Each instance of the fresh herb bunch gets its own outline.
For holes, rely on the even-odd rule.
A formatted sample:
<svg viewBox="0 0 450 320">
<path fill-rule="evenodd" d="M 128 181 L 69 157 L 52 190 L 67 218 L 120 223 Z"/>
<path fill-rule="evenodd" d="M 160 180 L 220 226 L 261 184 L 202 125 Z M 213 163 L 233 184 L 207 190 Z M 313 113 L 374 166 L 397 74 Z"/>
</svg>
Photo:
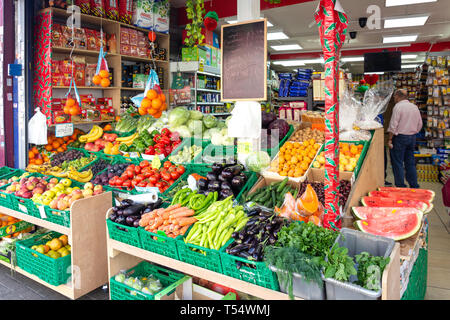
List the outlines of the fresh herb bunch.
<svg viewBox="0 0 450 320">
<path fill-rule="evenodd" d="M 385 258 L 377 256 L 372 255 L 367 252 L 363 252 L 355 256 L 356 263 L 358 264 L 358 268 L 357 275 L 358 279 L 356 283 L 357 284 L 365 288 L 370 290 L 377 291 L 381 289 L 380 279 L 386 266 L 391 262 L 389 257 Z"/>
<path fill-rule="evenodd" d="M 290 298 L 293 299 L 293 273 L 296 273 L 302 276 L 308 282 L 312 281 L 316 283 L 322 288 L 323 284 L 321 277 L 321 257 L 313 257 L 307 254 L 300 252 L 297 248 L 291 247 L 283 247 L 267 246 L 264 250 L 264 260 L 267 265 L 273 266 L 278 269 L 277 274 L 281 283 L 288 288 L 288 293 Z"/>
<path fill-rule="evenodd" d="M 305 223 L 292 222 L 288 226 L 284 226 L 280 231 L 278 235 L 278 240 L 275 245 L 279 247 L 292 247 L 304 253 L 310 254 L 311 256 L 324 258 L 326 254 L 338 236 L 338 232 L 318 226 L 310 222 Z"/>
<path fill-rule="evenodd" d="M 323 262 L 325 269 L 324 274 L 325 278 L 333 278 L 339 281 L 348 282 L 351 275 L 356 275 L 357 272 L 354 266 L 354 262 L 352 258 L 348 254 L 348 248 L 344 247 L 340 247 L 336 242 L 333 246 L 327 256 L 327 262 Z"/>
</svg>

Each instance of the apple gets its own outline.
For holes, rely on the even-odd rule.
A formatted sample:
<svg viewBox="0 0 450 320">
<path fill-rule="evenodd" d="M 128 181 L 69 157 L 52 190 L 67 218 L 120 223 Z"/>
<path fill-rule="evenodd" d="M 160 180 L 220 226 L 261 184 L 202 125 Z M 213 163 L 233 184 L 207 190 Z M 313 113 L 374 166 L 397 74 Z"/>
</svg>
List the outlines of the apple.
<svg viewBox="0 0 450 320">
<path fill-rule="evenodd" d="M 62 184 L 66 187 L 70 187 L 72 183 L 72 181 L 70 179 L 64 178 L 59 182 Z"/>
<path fill-rule="evenodd" d="M 55 187 L 57 189 L 62 192 L 65 188 L 65 187 L 62 183 L 58 183 Z"/>
<path fill-rule="evenodd" d="M 50 183 L 55 185 L 58 184 L 58 179 L 56 178 L 51 178 L 49 182 Z"/>
<path fill-rule="evenodd" d="M 37 187 L 32 190 L 33 195 L 36 194 L 43 194 L 44 192 L 44 188 L 40 187 Z"/>
<path fill-rule="evenodd" d="M 26 184 L 26 188 L 30 191 L 32 191 L 36 186 L 36 184 L 30 181 L 29 180 Z"/>
<path fill-rule="evenodd" d="M 57 196 L 57 200 L 61 200 L 65 198 L 66 196 L 66 194 L 62 193 L 57 193 L 56 196 Z"/>
<path fill-rule="evenodd" d="M 94 193 L 92 194 L 97 195 L 103 193 L 103 187 L 100 185 L 96 185 L 94 188 Z"/>
<path fill-rule="evenodd" d="M 71 194 L 73 189 L 74 188 L 68 187 L 63 191 L 67 194 Z"/>
<path fill-rule="evenodd" d="M 23 193 L 22 197 L 27 199 L 31 199 L 33 195 L 31 191 L 26 191 L 28 192 Z"/>
<path fill-rule="evenodd" d="M 34 184 L 36 185 L 36 184 L 40 183 L 40 179 L 36 177 L 33 177 L 29 178 L 29 180 L 30 181 Z"/>
<path fill-rule="evenodd" d="M 51 209 L 57 209 L 58 202 L 59 201 L 55 199 L 51 201 L 50 204 L 49 203 Z"/>
<path fill-rule="evenodd" d="M 68 207 L 69 206 L 68 202 L 62 199 L 60 199 L 59 201 L 58 199 L 57 205 L 57 209 L 60 210 L 66 210 Z"/>
<path fill-rule="evenodd" d="M 91 182 L 87 182 L 84 186 L 85 191 L 87 189 L 92 189 L 93 191 L 94 187 L 94 186 Z"/>
<path fill-rule="evenodd" d="M 73 195 L 72 195 L 71 199 L 76 200 L 82 199 L 83 197 L 83 195 L 81 191 L 78 195 L 78 193 Z"/>
<path fill-rule="evenodd" d="M 82 191 L 78 189 L 74 189 L 71 194 L 73 196 L 75 196 L 80 195 L 82 198 Z"/>
<path fill-rule="evenodd" d="M 93 194 L 93 190 L 91 189 L 86 189 L 82 191 L 84 197 L 87 198 L 92 196 Z"/>
</svg>

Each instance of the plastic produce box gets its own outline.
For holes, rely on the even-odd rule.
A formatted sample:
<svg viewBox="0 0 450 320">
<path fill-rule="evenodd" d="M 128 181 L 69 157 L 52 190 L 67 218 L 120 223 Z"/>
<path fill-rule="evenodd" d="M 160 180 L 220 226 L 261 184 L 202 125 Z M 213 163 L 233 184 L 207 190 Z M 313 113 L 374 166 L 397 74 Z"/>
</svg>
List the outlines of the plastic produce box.
<svg viewBox="0 0 450 320">
<path fill-rule="evenodd" d="M 277 183 L 282 181 L 286 178 L 272 178 L 260 176 L 256 176 L 257 180 L 252 184 L 251 185 L 245 197 L 248 198 L 251 194 L 255 193 L 258 189 L 265 187 L 272 183 Z M 301 183 L 290 180 L 285 184 L 296 190 L 299 190 Z M 262 204 L 257 203 L 261 206 Z"/>
<path fill-rule="evenodd" d="M 357 145 L 361 145 L 362 144 L 364 146 L 361 152 L 360 156 L 358 160 L 355 168 L 353 172 L 354 172 L 355 177 L 356 179 L 358 175 L 363 163 L 369 147 L 370 145 L 371 144 L 367 141 L 362 141 L 364 140 L 360 141 L 340 141 L 340 143 L 345 143 Z"/>
<path fill-rule="evenodd" d="M 230 239 L 223 247 L 218 250 L 211 249 L 203 247 L 193 244 L 184 242 L 185 238 L 188 234 L 188 231 L 183 238 L 177 240 L 177 248 L 179 256 L 179 260 L 193 265 L 219 273 L 223 273 L 221 258 L 221 250 L 225 250 L 228 245 L 234 240 Z"/>
<path fill-rule="evenodd" d="M 262 151 L 266 151 L 272 159 L 276 154 L 277 156 L 280 147 L 291 137 L 295 130 L 294 129 L 293 125 L 290 125 L 289 128 L 290 128 L 288 132 L 278 145 L 272 148 L 262 149 Z"/>
<path fill-rule="evenodd" d="M 5 166 L 0 168 L 0 179 L 5 179 L 5 175 L 6 176 L 11 173 L 12 173 L 17 170 L 12 168 L 10 168 Z"/>
<path fill-rule="evenodd" d="M 304 279 L 302 275 L 293 272 L 293 296 L 308 300 L 325 300 L 326 296 L 325 283 L 323 282 L 321 287 L 316 283 L 311 281 L 309 282 Z M 284 293 L 288 294 L 288 289 L 283 281 L 277 280 L 279 281 L 280 291 Z M 270 266 L 269 268 L 274 272 L 280 272 L 276 267 Z M 324 278 L 322 274 L 322 281 Z"/>
<path fill-rule="evenodd" d="M 176 238 L 172 238 L 161 234 L 156 234 L 145 230 L 145 228 L 139 227 L 138 230 L 142 247 L 142 249 L 152 252 L 174 259 L 179 260 L 179 257 L 177 247 L 177 238 L 182 239 L 181 235 Z"/>
<path fill-rule="evenodd" d="M 279 291 L 279 285 L 276 273 L 268 268 L 265 262 L 252 261 L 226 253 L 225 251 L 227 246 L 220 249 L 222 268 L 222 273 L 228 276 L 254 284 L 273 290 Z M 242 263 L 240 267 L 238 267 L 238 263 Z M 227 244 L 230 245 L 232 241 Z"/>
<path fill-rule="evenodd" d="M 143 248 L 138 228 L 133 227 L 120 224 L 114 222 L 107 218 L 106 221 L 108 230 L 109 238 L 115 240 L 139 248 Z M 110 208 L 107 213 L 108 218 L 112 212 L 112 208 Z"/>
<path fill-rule="evenodd" d="M 38 235 L 27 240 L 17 241 L 16 246 L 17 265 L 24 270 L 39 277 L 42 280 L 52 285 L 57 286 L 65 284 L 71 275 L 71 254 L 57 259 L 54 259 L 31 249 L 32 246 L 37 245 L 44 244 L 53 238 L 62 236 L 60 233 L 54 232 L 50 232 L 44 235 Z"/>
<path fill-rule="evenodd" d="M 41 216 L 38 208 L 36 203 L 31 199 L 28 199 L 16 196 L 13 194 L 11 194 L 12 204 L 13 205 L 12 209 L 26 214 L 34 217 L 41 218 Z M 29 173 L 31 174 L 26 177 L 43 177 L 43 175 L 38 173 Z"/>
<path fill-rule="evenodd" d="M 348 255 L 353 258 L 362 252 L 367 252 L 374 256 L 389 257 L 395 245 L 395 241 L 391 239 L 383 237 L 360 232 L 352 229 L 342 228 L 339 235 L 335 241 L 339 246 L 348 248 Z M 357 276 L 353 275 L 349 278 L 350 282 L 343 282 L 330 278 L 325 278 L 327 300 L 378 300 L 381 296 L 383 290 L 375 291 L 369 290 L 355 284 L 351 283 L 357 280 Z"/>
<path fill-rule="evenodd" d="M 6 188 L 12 183 L 9 183 L 5 185 L 0 187 L 0 206 L 1 206 L 14 210 L 16 210 L 15 203 L 13 199 L 14 195 L 5 192 Z M 9 179 L 15 176 L 18 177 L 22 176 L 26 171 L 19 169 L 4 175 L 2 179 Z"/>
<path fill-rule="evenodd" d="M 126 277 L 130 276 L 135 277 L 145 277 L 152 275 L 160 281 L 163 289 L 154 295 L 145 293 L 135 289 L 115 280 L 115 276 L 110 278 L 110 300 L 161 300 L 162 297 L 172 295 L 175 291 L 177 287 L 189 279 L 191 278 L 183 274 L 178 273 L 163 267 L 151 264 L 149 262 L 143 261 L 126 272 Z"/>
<path fill-rule="evenodd" d="M 210 144 L 210 140 L 205 140 L 194 138 L 185 138 L 179 146 L 174 150 L 172 152 L 167 158 L 167 160 L 176 155 L 182 150 L 185 148 L 183 147 L 188 147 L 195 145 L 201 147 L 202 149 L 198 155 L 194 157 L 191 161 L 178 163 L 174 162 L 176 164 L 181 164 L 185 166 L 188 166 L 194 164 L 202 164 L 202 154 L 204 149 Z"/>
</svg>

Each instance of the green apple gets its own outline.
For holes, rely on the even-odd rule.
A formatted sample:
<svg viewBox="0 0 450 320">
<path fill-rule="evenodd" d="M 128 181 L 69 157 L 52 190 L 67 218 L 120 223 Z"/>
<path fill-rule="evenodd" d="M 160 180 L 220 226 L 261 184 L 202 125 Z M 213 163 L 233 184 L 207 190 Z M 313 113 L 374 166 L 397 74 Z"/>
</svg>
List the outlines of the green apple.
<svg viewBox="0 0 450 320">
<path fill-rule="evenodd" d="M 54 198 L 56 195 L 55 191 L 51 190 L 47 190 L 49 191 L 44 192 L 43 196 L 46 197 L 48 197 L 50 199 Z"/>
<path fill-rule="evenodd" d="M 62 191 L 66 188 L 65 187 L 64 184 L 60 183 L 58 183 L 55 187 L 57 190 Z"/>
<path fill-rule="evenodd" d="M 61 183 L 66 187 L 70 187 L 72 183 L 72 181 L 70 179 L 64 178 L 59 182 Z"/>
<path fill-rule="evenodd" d="M 65 189 L 65 193 L 68 194 L 72 193 L 73 189 L 74 188 L 68 187 Z"/>
</svg>

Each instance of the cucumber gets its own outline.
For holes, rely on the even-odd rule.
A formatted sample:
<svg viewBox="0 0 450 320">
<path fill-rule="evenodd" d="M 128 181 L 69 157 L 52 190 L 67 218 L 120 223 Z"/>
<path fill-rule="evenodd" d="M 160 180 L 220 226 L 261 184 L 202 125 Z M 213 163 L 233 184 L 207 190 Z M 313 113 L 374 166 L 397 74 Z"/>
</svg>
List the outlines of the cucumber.
<svg viewBox="0 0 450 320">
<path fill-rule="evenodd" d="M 283 190 L 287 183 L 289 179 L 289 178 L 286 177 L 280 184 L 277 189 L 277 192 L 281 192 Z"/>
</svg>

